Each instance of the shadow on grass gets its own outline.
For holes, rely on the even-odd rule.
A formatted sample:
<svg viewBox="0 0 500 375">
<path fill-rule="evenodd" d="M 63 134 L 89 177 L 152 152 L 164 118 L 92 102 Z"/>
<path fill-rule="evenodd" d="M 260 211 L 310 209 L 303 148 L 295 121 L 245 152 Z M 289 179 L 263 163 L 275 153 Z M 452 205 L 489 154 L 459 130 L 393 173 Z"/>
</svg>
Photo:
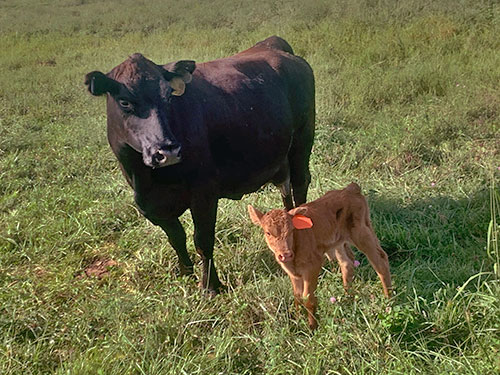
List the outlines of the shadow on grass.
<svg viewBox="0 0 500 375">
<path fill-rule="evenodd" d="M 410 275 L 413 280 L 425 283 L 426 293 L 431 293 L 444 285 L 461 285 L 471 276 L 491 266 L 485 250 L 488 225 L 490 220 L 489 203 L 489 191 L 480 190 L 467 199 L 454 199 L 444 196 L 423 198 L 406 205 L 397 200 L 383 198 L 379 193 L 372 191 L 366 195 L 370 205 L 373 225 L 383 248 L 388 253 L 392 271 L 401 284 L 408 281 L 401 277 L 401 271 L 411 271 Z M 262 237 L 263 251 L 247 251 L 250 255 L 245 257 L 244 281 L 251 281 L 256 273 L 267 274 L 277 272 L 280 268 L 276 263 L 272 254 L 265 245 Z M 362 266 L 369 265 L 365 256 L 358 254 L 357 258 L 362 262 Z M 376 277 L 375 273 L 371 271 L 372 277 Z M 239 241 L 241 236 L 235 236 Z M 230 241 L 230 237 L 225 238 Z"/>
</svg>

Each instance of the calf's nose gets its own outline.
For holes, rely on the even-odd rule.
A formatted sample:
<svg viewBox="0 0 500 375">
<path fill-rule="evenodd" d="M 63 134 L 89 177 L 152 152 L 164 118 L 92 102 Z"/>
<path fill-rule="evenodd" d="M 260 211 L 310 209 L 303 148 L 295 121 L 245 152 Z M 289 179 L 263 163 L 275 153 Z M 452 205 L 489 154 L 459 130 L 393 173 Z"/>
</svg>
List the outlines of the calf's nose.
<svg viewBox="0 0 500 375">
<path fill-rule="evenodd" d="M 292 253 L 294 252 L 285 252 L 287 253 L 282 253 L 278 255 L 278 257 L 279 261 L 283 262 L 287 262 L 293 259 L 294 254 Z"/>
</svg>

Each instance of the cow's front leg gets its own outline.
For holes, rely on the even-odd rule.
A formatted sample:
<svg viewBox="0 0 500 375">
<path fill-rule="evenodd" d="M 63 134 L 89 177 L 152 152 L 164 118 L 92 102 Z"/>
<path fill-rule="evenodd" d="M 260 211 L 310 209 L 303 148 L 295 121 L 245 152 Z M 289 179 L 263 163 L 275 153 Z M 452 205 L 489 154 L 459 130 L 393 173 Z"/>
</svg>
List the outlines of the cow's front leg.
<svg viewBox="0 0 500 375">
<path fill-rule="evenodd" d="M 174 218 L 176 219 L 158 221 L 157 224 L 163 229 L 166 234 L 168 238 L 169 242 L 176 252 L 179 260 L 180 275 L 189 275 L 193 274 L 193 264 L 191 260 L 187 251 L 186 244 L 186 235 L 184 230 L 178 218 Z"/>
<path fill-rule="evenodd" d="M 218 199 L 202 195 L 194 198 L 191 207 L 191 212 L 194 224 L 194 241 L 197 252 L 200 254 L 203 264 L 201 287 L 205 289 L 212 295 L 219 294 L 222 290 L 223 286 L 217 275 L 213 259 L 213 251 L 215 239 L 215 227 Z"/>
</svg>

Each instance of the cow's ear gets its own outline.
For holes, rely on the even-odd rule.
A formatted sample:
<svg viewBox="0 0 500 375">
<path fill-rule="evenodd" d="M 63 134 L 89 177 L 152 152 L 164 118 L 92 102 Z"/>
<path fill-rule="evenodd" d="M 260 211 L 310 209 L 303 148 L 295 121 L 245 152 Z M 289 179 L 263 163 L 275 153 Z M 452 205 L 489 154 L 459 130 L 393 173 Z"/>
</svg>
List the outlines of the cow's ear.
<svg viewBox="0 0 500 375">
<path fill-rule="evenodd" d="M 248 209 L 249 215 L 253 223 L 260 226 L 261 224 L 261 218 L 262 218 L 264 214 L 257 209 L 250 205 L 248 205 Z"/>
<path fill-rule="evenodd" d="M 172 88 L 172 95 L 176 96 L 180 96 L 184 94 L 185 88 L 185 82 L 180 77 L 176 76 L 169 80 L 169 83 Z"/>
<path fill-rule="evenodd" d="M 191 60 L 179 60 L 179 61 L 167 64 L 162 67 L 168 72 L 165 76 L 166 79 L 170 81 L 174 77 L 180 77 L 184 83 L 190 83 L 192 79 L 192 75 L 195 69 L 196 69 L 196 65 L 195 61 Z"/>
<path fill-rule="evenodd" d="M 85 77 L 85 84 L 92 95 L 98 96 L 102 95 L 106 93 L 114 94 L 118 94 L 120 89 L 120 83 L 108 77 L 101 72 L 97 71 L 89 72 Z"/>
<path fill-rule="evenodd" d="M 196 67 L 195 61 L 189 60 L 179 60 L 179 61 L 172 63 L 167 64 L 163 66 L 165 79 L 169 81 L 171 87 L 173 88 L 172 95 L 180 96 L 184 93 L 185 89 L 185 84 L 190 83 L 192 79 L 192 74 Z"/>
</svg>

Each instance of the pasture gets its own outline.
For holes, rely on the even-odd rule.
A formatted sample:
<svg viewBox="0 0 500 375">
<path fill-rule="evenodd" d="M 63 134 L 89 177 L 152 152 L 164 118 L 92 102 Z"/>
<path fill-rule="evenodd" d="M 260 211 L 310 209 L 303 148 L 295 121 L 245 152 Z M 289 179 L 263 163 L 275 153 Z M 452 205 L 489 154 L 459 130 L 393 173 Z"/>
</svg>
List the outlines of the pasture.
<svg viewBox="0 0 500 375">
<path fill-rule="evenodd" d="M 500 256 L 498 248 L 500 153 L 500 5 L 495 1 L 353 0 L 200 1 L 60 0 L 45 2 L 0 0 L 0 374 L 497 374 L 500 370 Z M 125 182 L 106 139 L 105 99 L 92 97 L 83 84 L 84 75 L 93 70 L 108 71 L 136 51 L 160 64 L 180 59 L 204 61 L 227 56 L 249 47 L 272 34 L 282 36 L 313 68 L 316 79 L 317 132 L 310 165 L 312 176 L 308 201 L 355 181 L 367 196 L 375 230 L 389 258 L 396 295 L 389 303 L 383 296 L 378 278 L 364 256 L 356 251 L 359 262 L 353 285 L 354 297 L 344 296 L 339 269 L 325 263 L 317 291 L 320 319 L 318 331 L 311 333 L 304 318 L 296 318 L 289 279 L 274 261 L 259 229 L 251 223 L 246 210 L 248 203 L 264 211 L 282 205 L 278 190 L 269 185 L 239 201 L 220 200 L 214 255 L 221 281 L 228 286 L 228 292 L 210 299 L 203 295 L 192 278 L 177 278 L 177 259 L 163 232 L 143 218 L 134 206 L 132 189 Z M 191 218 L 188 212 L 181 217 L 187 233 L 190 253 L 194 259 Z"/>
</svg>

